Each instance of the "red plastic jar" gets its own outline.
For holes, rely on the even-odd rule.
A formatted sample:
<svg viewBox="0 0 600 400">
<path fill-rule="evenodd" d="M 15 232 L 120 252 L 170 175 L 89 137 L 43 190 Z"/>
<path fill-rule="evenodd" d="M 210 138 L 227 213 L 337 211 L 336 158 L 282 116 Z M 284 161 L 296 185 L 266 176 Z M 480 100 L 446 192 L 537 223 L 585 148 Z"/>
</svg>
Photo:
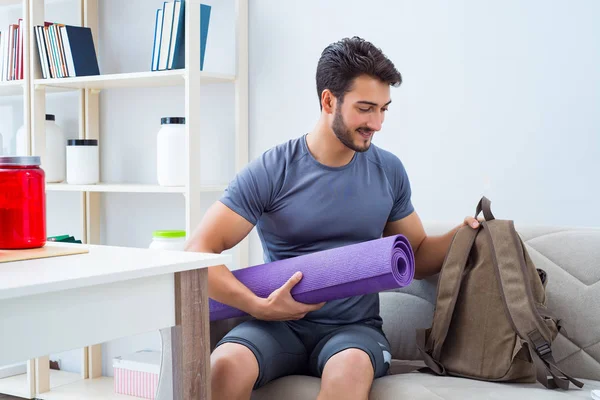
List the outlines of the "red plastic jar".
<svg viewBox="0 0 600 400">
<path fill-rule="evenodd" d="M 46 242 L 46 209 L 45 186 L 45 173 L 40 167 L 40 157 L 34 156 L 26 156 L 8 157 L 0 157 L 0 249 L 23 249 L 43 247 Z"/>
</svg>

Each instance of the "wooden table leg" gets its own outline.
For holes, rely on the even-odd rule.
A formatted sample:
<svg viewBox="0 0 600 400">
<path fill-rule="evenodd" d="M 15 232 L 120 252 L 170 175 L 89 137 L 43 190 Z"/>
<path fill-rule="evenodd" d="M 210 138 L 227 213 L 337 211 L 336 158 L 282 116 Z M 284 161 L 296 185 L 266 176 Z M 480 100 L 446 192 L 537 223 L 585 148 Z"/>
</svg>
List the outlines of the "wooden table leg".
<svg viewBox="0 0 600 400">
<path fill-rule="evenodd" d="M 173 400 L 210 400 L 210 346 L 207 268 L 195 270 L 187 271 L 175 274 L 175 296 L 176 326 L 172 331 L 173 383 Z"/>
</svg>

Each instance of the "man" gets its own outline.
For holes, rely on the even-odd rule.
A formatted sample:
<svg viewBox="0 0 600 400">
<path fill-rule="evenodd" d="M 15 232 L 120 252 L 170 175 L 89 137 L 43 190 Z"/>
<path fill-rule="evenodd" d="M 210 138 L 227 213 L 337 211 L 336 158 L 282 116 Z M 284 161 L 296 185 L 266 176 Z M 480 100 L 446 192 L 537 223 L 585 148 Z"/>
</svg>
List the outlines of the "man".
<svg viewBox="0 0 600 400">
<path fill-rule="evenodd" d="M 322 114 L 314 129 L 309 133 L 270 149 L 240 172 L 231 183 L 221 199 L 212 206 L 188 242 L 186 250 L 219 253 L 236 245 L 256 226 L 263 246 L 265 263 L 396 234 L 403 234 L 408 238 L 415 252 L 417 279 L 439 272 L 452 237 L 459 227 L 441 237 L 428 237 L 412 204 L 409 180 L 402 163 L 395 155 L 371 144 L 373 135 L 380 130 L 390 103 L 390 86 L 400 86 L 402 76 L 380 50 L 365 40 L 355 37 L 331 44 L 323 52 L 317 66 L 316 81 Z M 279 377 L 292 374 L 307 374 L 322 378 L 319 399 L 367 399 L 373 379 L 387 373 L 391 350 L 382 329 L 378 294 L 359 296 L 318 304 L 303 304 L 295 301 L 289 291 L 302 279 L 299 272 L 267 298 L 258 298 L 223 265 L 209 269 L 209 297 L 244 311 L 255 318 L 236 327 L 223 338 L 211 356 L 211 384 L 213 399 L 249 399 L 253 390 Z M 468 216 L 464 222 L 476 227 L 478 222 Z"/>
</svg>

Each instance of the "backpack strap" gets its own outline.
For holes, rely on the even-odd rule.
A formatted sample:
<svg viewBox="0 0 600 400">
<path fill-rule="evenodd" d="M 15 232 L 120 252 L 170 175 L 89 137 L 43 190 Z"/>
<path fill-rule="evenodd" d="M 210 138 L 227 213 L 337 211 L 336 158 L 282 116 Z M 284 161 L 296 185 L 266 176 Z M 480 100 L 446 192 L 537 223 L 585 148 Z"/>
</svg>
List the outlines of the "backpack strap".
<svg viewBox="0 0 600 400">
<path fill-rule="evenodd" d="M 495 218 L 491 211 L 491 201 L 487 198 L 484 195 L 480 200 L 476 208 L 476 212 L 475 217 L 476 219 L 482 210 L 486 221 L 490 221 L 495 219 Z"/>
<path fill-rule="evenodd" d="M 557 388 L 568 389 L 570 380 L 575 386 L 582 387 L 582 383 L 565 374 L 557 367 L 552 355 L 551 346 L 552 339 L 550 330 L 536 307 L 531 288 L 529 284 L 530 278 L 523 252 L 522 243 L 515 230 L 513 221 L 496 221 L 492 223 L 482 222 L 482 234 L 488 241 L 491 251 L 492 260 L 507 316 L 511 322 L 515 331 L 526 344 L 537 370 L 537 379 L 548 388 Z M 552 378 L 548 379 L 549 374 Z"/>
<path fill-rule="evenodd" d="M 454 236 L 439 276 L 437 299 L 433 319 L 434 323 L 428 336 L 424 330 L 418 330 L 417 335 L 417 346 L 422 355 L 427 366 L 436 373 L 441 375 L 445 374 L 445 370 L 439 361 L 444 342 L 447 336 L 453 313 L 460 290 L 466 264 L 472 247 L 479 229 L 474 229 L 468 226 L 462 226 Z"/>
</svg>

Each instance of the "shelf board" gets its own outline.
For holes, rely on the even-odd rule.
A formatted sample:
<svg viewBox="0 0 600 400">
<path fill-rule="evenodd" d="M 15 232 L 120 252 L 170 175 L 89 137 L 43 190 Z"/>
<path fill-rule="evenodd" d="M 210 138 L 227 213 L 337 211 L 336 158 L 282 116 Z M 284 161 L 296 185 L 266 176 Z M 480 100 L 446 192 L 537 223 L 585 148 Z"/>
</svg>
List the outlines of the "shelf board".
<svg viewBox="0 0 600 400">
<path fill-rule="evenodd" d="M 90 192 L 124 193 L 186 193 L 186 187 L 166 187 L 158 185 L 148 184 L 111 183 L 101 183 L 93 185 L 73 185 L 65 183 L 46 183 L 46 191 Z M 207 186 L 201 186 L 201 192 L 221 192 L 226 189 L 226 185 L 205 185 Z"/>
<path fill-rule="evenodd" d="M 27 386 L 28 382 L 26 373 L 0 379 L 0 394 L 4 394 L 12 396 L 26 398 L 30 398 L 28 388 Z"/>
<path fill-rule="evenodd" d="M 22 0 L 0 0 L 0 6 L 13 5 L 20 5 L 22 4 Z"/>
<path fill-rule="evenodd" d="M 181 86 L 185 83 L 186 72 L 183 68 L 178 70 L 154 71 L 114 74 L 65 78 L 41 79 L 35 79 L 34 84 L 36 89 L 45 88 L 52 92 L 84 89 L 97 89 L 147 87 Z M 201 72 L 201 84 L 235 82 L 235 76 L 230 75 Z"/>
<path fill-rule="evenodd" d="M 24 80 L 15 80 L 11 81 L 0 81 L 0 96 L 10 96 L 19 95 L 23 94 Z"/>
<path fill-rule="evenodd" d="M 129 396 L 115 393 L 114 388 L 114 379 L 111 377 L 103 377 L 92 379 L 81 379 L 79 374 L 66 373 L 62 379 L 65 383 L 57 387 L 52 384 L 58 371 L 50 370 L 50 378 L 51 388 L 49 392 L 35 395 L 37 399 L 48 400 L 124 400 L 140 399 L 137 397 Z"/>
</svg>

